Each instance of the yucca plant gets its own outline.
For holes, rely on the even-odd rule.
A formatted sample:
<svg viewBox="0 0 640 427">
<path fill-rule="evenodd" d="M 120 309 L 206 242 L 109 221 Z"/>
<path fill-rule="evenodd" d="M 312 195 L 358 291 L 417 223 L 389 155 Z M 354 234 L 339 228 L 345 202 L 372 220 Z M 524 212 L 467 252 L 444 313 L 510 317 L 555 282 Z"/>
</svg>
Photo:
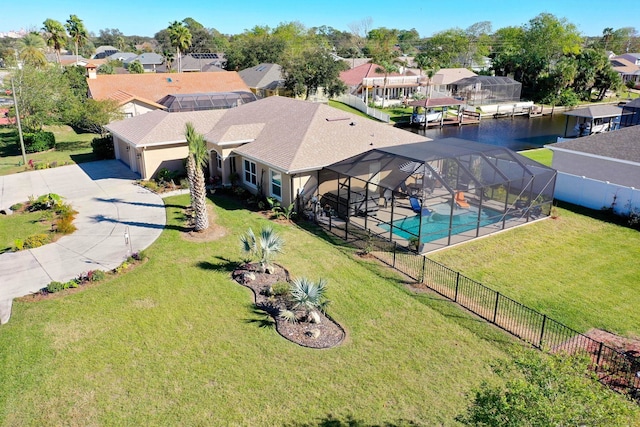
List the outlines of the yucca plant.
<svg viewBox="0 0 640 427">
<path fill-rule="evenodd" d="M 293 279 L 291 286 L 291 300 L 293 303 L 293 309 L 300 309 L 304 310 L 307 319 L 311 318 L 318 322 L 319 318 L 315 310 L 319 310 L 324 312 L 326 307 L 330 302 L 326 297 L 327 280 L 322 278 L 315 282 L 305 277 Z"/>
<path fill-rule="evenodd" d="M 260 267 L 262 272 L 270 272 L 272 269 L 270 264 L 275 255 L 283 252 L 284 240 L 270 227 L 266 227 L 261 230 L 258 239 L 251 228 L 243 235 L 240 237 L 243 252 L 251 257 L 259 259 Z"/>
</svg>

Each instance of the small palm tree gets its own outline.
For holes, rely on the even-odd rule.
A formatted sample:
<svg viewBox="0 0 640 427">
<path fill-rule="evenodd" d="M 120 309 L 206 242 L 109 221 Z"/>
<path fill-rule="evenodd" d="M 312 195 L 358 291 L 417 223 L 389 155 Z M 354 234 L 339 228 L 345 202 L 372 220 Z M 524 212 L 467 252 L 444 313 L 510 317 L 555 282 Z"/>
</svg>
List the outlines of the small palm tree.
<svg viewBox="0 0 640 427">
<path fill-rule="evenodd" d="M 266 227 L 261 230 L 258 239 L 250 227 L 245 234 L 240 237 L 243 252 L 248 255 L 259 260 L 262 272 L 271 272 L 271 262 L 276 255 L 283 252 L 284 240 L 270 227 Z"/>
<path fill-rule="evenodd" d="M 291 299 L 294 304 L 292 309 L 303 309 L 307 318 L 316 319 L 317 323 L 319 319 L 315 310 L 324 311 L 329 302 L 326 297 L 327 280 L 322 278 L 315 282 L 304 277 L 293 279 L 291 286 Z"/>
<path fill-rule="evenodd" d="M 47 63 L 43 50 L 46 46 L 44 39 L 39 34 L 31 32 L 27 34 L 22 38 L 18 40 L 18 46 L 20 54 L 20 58 L 25 63 L 37 68 L 43 68 Z"/>
<path fill-rule="evenodd" d="M 206 205 L 206 188 L 203 168 L 206 164 L 208 155 L 206 148 L 206 143 L 203 136 L 195 131 L 194 125 L 190 122 L 186 124 L 186 135 L 189 151 L 186 167 L 187 171 L 187 177 L 190 185 L 191 201 L 195 214 L 195 231 L 201 231 L 206 230 L 209 226 L 208 215 Z"/>
</svg>

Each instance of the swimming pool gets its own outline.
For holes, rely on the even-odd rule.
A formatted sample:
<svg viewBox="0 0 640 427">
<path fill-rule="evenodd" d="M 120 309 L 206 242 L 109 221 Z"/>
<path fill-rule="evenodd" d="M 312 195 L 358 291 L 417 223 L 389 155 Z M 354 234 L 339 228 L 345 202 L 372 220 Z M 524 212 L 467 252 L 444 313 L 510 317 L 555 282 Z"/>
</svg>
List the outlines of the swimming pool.
<svg viewBox="0 0 640 427">
<path fill-rule="evenodd" d="M 501 221 L 504 219 L 501 213 L 492 209 L 483 208 L 479 215 L 478 207 L 473 206 L 463 209 L 454 209 L 452 218 L 451 216 L 451 208 L 448 202 L 428 207 L 434 212 L 428 217 L 424 217 L 422 223 L 422 243 L 434 241 L 449 236 L 449 227 L 451 222 L 451 235 L 459 234 L 468 231 L 475 230 L 478 226 L 487 226 Z M 393 222 L 393 233 L 397 236 L 408 240 L 412 238 L 417 238 L 419 234 L 420 220 L 420 216 L 417 215 L 400 219 Z M 380 224 L 380 228 L 388 231 L 391 228 L 389 224 Z"/>
</svg>

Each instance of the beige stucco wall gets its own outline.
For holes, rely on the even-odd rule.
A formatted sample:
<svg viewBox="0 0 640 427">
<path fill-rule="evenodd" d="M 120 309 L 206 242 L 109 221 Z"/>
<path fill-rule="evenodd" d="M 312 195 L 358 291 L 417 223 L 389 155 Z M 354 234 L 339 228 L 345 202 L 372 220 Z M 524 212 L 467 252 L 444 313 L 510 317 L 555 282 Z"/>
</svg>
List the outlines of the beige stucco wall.
<svg viewBox="0 0 640 427">
<path fill-rule="evenodd" d="M 122 112 L 124 113 L 126 117 L 131 117 L 140 115 L 155 110 L 157 108 L 134 100 L 125 104 L 121 108 Z"/>
<path fill-rule="evenodd" d="M 184 172 L 184 160 L 188 155 L 188 149 L 185 143 L 179 145 L 152 147 L 146 147 L 143 152 L 144 161 L 141 168 L 141 175 L 142 179 L 151 179 L 155 176 L 159 169 L 164 168 L 174 171 Z"/>
</svg>

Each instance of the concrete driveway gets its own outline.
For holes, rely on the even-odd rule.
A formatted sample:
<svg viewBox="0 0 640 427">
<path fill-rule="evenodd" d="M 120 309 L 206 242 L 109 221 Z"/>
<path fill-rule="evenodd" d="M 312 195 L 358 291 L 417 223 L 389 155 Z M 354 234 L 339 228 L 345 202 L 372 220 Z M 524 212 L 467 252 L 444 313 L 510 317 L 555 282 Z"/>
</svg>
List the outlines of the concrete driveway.
<svg viewBox="0 0 640 427">
<path fill-rule="evenodd" d="M 132 253 L 146 248 L 158 238 L 166 223 L 164 203 L 161 197 L 132 183 L 137 176 L 118 160 L 108 160 L 22 173 L 0 177 L 0 210 L 6 210 L 15 203 L 27 201 L 29 196 L 38 196 L 49 193 L 59 194 L 79 212 L 74 223 L 78 231 L 53 243 L 39 248 L 0 255 L 0 324 L 9 320 L 12 299 L 35 292 L 54 280 L 64 282 L 92 269 L 110 270 L 118 266 Z M 0 228 L 4 218 L 0 214 Z M 128 242 L 125 233 L 129 236 Z"/>
</svg>

